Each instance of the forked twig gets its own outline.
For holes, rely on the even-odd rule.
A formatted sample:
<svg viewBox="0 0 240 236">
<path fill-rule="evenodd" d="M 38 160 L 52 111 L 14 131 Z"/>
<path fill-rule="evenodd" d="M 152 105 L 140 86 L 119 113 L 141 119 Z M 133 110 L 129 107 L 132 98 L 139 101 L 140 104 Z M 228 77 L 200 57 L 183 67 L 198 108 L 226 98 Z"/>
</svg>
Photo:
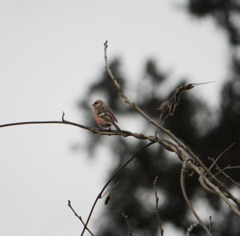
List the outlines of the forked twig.
<svg viewBox="0 0 240 236">
<path fill-rule="evenodd" d="M 83 222 L 81 215 L 80 217 L 73 208 L 71 204 L 71 202 L 72 201 L 68 200 L 68 205 L 69 207 L 77 218 L 81 221 L 81 223 L 85 226 L 84 220 Z M 90 231 L 88 227 L 86 227 L 86 230 L 93 236 L 95 235 Z"/>
<path fill-rule="evenodd" d="M 211 82 L 197 83 L 192 83 L 182 86 L 178 87 L 175 91 L 172 97 L 171 97 L 162 103 L 158 109 L 159 110 L 161 114 L 159 118 L 159 124 L 161 120 L 162 122 L 164 122 L 166 118 L 173 115 L 177 106 L 178 106 L 180 99 L 182 93 L 188 90 L 190 90 L 194 88 L 196 86 L 203 85 L 215 82 L 213 81 L 209 81 Z M 166 114 L 164 118 L 163 117 L 166 112 Z M 157 130 L 156 131 L 157 133 Z"/>
<path fill-rule="evenodd" d="M 209 171 L 211 171 L 211 170 L 218 161 L 230 148 L 236 144 L 236 142 L 235 142 L 231 144 L 221 153 L 220 154 L 213 162 L 209 168 Z"/>
<path fill-rule="evenodd" d="M 239 188 L 240 188 L 240 184 L 238 183 L 227 174 L 226 175 L 225 170 L 232 169 L 239 169 L 240 167 L 240 166 L 227 166 L 221 169 L 219 165 L 217 163 L 213 164 L 216 166 L 216 170 L 218 170 L 217 174 L 216 172 L 215 175 L 216 177 L 217 175 L 222 174 L 229 180 Z M 209 158 L 209 160 L 213 161 L 215 161 L 211 159 L 213 158 Z"/>
</svg>

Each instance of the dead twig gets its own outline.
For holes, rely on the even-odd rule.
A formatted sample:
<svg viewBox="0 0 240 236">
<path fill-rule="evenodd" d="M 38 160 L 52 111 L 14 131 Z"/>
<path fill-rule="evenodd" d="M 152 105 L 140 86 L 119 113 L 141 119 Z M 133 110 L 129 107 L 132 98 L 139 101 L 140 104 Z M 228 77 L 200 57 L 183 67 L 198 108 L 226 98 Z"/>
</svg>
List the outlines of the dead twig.
<svg viewBox="0 0 240 236">
<path fill-rule="evenodd" d="M 129 131 L 123 130 L 120 131 L 116 130 L 104 130 L 97 128 L 80 124 L 65 120 L 62 116 L 62 120 L 57 121 L 33 121 L 17 122 L 5 124 L 0 125 L 0 128 L 4 128 L 14 126 L 33 125 L 42 125 L 53 124 L 68 125 L 77 127 L 83 129 L 87 130 L 95 134 L 113 136 L 132 137 L 134 137 L 138 139 L 147 140 L 155 142 L 159 142 L 160 144 L 162 143 L 161 139 L 158 138 L 154 136 L 150 136 L 140 133 L 133 133 Z"/>
<path fill-rule="evenodd" d="M 211 232 L 208 229 L 198 215 L 194 209 L 188 197 L 186 192 L 185 181 L 185 170 L 187 165 L 186 165 L 188 161 L 186 159 L 183 164 L 181 170 L 180 182 L 181 188 L 183 195 L 184 198 L 189 208 L 190 209 L 197 220 L 200 226 L 201 226 L 208 236 L 212 236 Z"/>
<path fill-rule="evenodd" d="M 237 143 L 235 142 L 231 144 L 221 153 L 220 154 L 213 162 L 209 168 L 209 171 L 212 171 L 210 170 L 214 167 L 215 163 L 217 163 L 220 158 L 232 147 Z"/>
<path fill-rule="evenodd" d="M 157 189 L 156 187 L 158 179 L 158 176 L 156 176 L 153 182 L 153 186 L 155 198 L 155 208 L 156 208 L 155 212 L 157 219 L 158 224 L 160 232 L 160 235 L 163 236 L 164 234 L 164 230 L 162 226 L 162 222 L 160 217 L 159 206 L 158 207 L 159 198 L 157 194 Z"/>
<path fill-rule="evenodd" d="M 224 175 L 225 177 L 239 188 L 240 188 L 240 184 L 238 183 L 227 174 L 225 172 L 226 170 L 231 169 L 239 169 L 240 167 L 240 166 L 227 166 L 221 169 L 219 165 L 215 162 L 215 165 L 214 163 L 216 170 L 219 172 L 215 173 L 215 177 L 216 176 L 220 174 Z M 209 158 L 209 160 L 214 161 L 212 158 Z"/>
<path fill-rule="evenodd" d="M 210 221 L 209 226 L 209 230 L 210 232 L 213 224 L 212 220 L 212 216 L 209 216 L 209 221 Z"/>
<path fill-rule="evenodd" d="M 194 223 L 192 224 L 191 224 L 187 230 L 186 235 L 186 236 L 190 236 L 191 231 L 199 225 L 199 223 Z"/>
<path fill-rule="evenodd" d="M 231 194 L 231 196 L 228 195 L 228 193 L 223 191 L 211 181 L 210 182 L 210 178 L 207 178 L 202 167 L 197 167 L 191 162 L 186 163 L 188 164 L 190 168 L 194 169 L 195 172 L 202 178 L 204 178 L 204 185 L 201 186 L 208 191 L 208 190 L 213 193 L 219 196 L 230 208 L 236 215 L 240 216 L 240 212 L 238 208 L 233 204 L 232 203 L 229 199 L 234 200 L 232 201 L 236 202 L 240 200 L 238 199 Z M 223 186 L 225 185 L 223 184 L 222 184 Z"/>
<path fill-rule="evenodd" d="M 163 102 L 158 109 L 159 110 L 161 114 L 159 118 L 159 124 L 160 122 L 163 124 L 166 118 L 173 115 L 177 106 L 178 106 L 180 99 L 182 93 L 189 90 L 193 89 L 195 86 L 209 84 L 209 83 L 213 83 L 215 81 L 209 81 L 211 82 L 199 83 L 192 83 L 182 86 L 178 87 L 171 98 Z M 164 114 L 166 114 L 165 116 L 164 118 Z M 156 131 L 157 133 L 157 130 Z"/>
<path fill-rule="evenodd" d="M 129 236 L 133 236 L 133 232 L 131 226 L 129 222 L 128 215 L 127 215 L 124 213 L 122 213 L 122 215 L 124 218 L 127 225 L 128 230 L 128 234 Z"/>
<path fill-rule="evenodd" d="M 84 226 L 85 228 L 85 224 L 84 221 L 83 221 L 81 216 L 79 216 L 73 208 L 71 204 L 71 202 L 72 201 L 68 200 L 68 205 L 69 207 L 77 218 L 79 219 Z M 94 236 L 94 235 L 88 228 L 87 226 L 86 229 L 92 236 Z"/>
</svg>

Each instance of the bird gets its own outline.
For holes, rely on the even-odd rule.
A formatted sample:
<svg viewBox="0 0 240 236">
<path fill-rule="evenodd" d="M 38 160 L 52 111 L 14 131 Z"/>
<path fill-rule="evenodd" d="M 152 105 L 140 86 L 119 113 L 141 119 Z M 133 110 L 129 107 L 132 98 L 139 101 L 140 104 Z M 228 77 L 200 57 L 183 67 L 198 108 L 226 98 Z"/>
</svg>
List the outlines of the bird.
<svg viewBox="0 0 240 236">
<path fill-rule="evenodd" d="M 94 118 L 97 124 L 100 128 L 101 129 L 111 129 L 112 124 L 118 131 L 122 131 L 121 130 L 116 124 L 117 120 L 111 109 L 106 103 L 101 100 L 97 100 L 91 105 L 93 106 L 93 110 Z"/>
</svg>

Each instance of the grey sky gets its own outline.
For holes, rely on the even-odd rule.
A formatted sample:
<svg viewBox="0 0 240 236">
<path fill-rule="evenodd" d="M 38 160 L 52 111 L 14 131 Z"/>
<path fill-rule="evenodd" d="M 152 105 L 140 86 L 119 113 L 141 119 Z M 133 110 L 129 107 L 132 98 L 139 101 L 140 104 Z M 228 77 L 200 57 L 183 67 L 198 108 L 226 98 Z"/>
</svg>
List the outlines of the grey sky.
<svg viewBox="0 0 240 236">
<path fill-rule="evenodd" d="M 216 29 L 211 19 L 197 21 L 172 5 L 183 1 L 155 0 L 151 1 L 143 0 L 102 1 L 84 0 L 73 1 L 53 0 L 44 1 L 28 0 L 0 0 L 0 90 L 1 124 L 10 122 L 36 120 L 59 120 L 64 110 L 66 114 L 66 119 L 82 123 L 81 111 L 77 110 L 76 103 L 89 85 L 102 72 L 103 62 L 103 42 L 109 39 L 109 57 L 121 56 L 123 63 L 123 71 L 135 81 L 141 74 L 143 64 L 146 58 L 155 58 L 160 68 L 171 71 L 171 79 L 169 83 L 173 86 L 175 80 L 186 76 L 192 78 L 193 82 L 217 81 L 217 83 L 196 89 L 199 96 L 207 97 L 211 94 L 210 104 L 217 106 L 217 92 L 226 73 L 227 61 L 224 35 Z M 70 199 L 77 212 L 85 218 L 102 185 L 108 169 L 111 168 L 111 155 L 102 153 L 93 161 L 88 162 L 88 156 L 83 152 L 73 153 L 70 146 L 84 139 L 88 132 L 67 126 L 50 125 L 40 126 L 6 127 L 0 130 L 0 184 L 1 188 L 0 201 L 0 235 L 9 236 L 17 234 L 26 236 L 79 235 L 82 227 L 67 206 L 67 200 Z M 103 203 L 100 203 L 93 218 L 95 220 Z M 206 46 L 210 50 L 203 50 Z"/>
</svg>

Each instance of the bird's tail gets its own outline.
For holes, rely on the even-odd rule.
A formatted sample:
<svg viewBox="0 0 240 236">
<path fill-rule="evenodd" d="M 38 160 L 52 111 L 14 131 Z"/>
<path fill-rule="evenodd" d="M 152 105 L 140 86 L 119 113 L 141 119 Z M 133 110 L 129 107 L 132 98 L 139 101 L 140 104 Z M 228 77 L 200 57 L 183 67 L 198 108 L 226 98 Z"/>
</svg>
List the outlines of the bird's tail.
<svg viewBox="0 0 240 236">
<path fill-rule="evenodd" d="M 111 123 L 113 124 L 115 128 L 119 131 L 121 131 L 121 129 L 117 126 L 115 122 Z"/>
</svg>

